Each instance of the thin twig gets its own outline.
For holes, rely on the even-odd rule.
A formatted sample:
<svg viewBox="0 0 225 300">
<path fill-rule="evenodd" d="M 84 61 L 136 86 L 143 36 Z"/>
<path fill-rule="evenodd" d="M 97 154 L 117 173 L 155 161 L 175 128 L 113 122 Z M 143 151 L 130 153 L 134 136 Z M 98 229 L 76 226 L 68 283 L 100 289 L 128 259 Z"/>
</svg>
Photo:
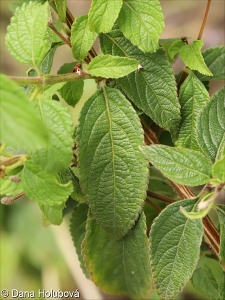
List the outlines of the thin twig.
<svg viewBox="0 0 225 300">
<path fill-rule="evenodd" d="M 200 40 L 202 37 L 205 26 L 209 11 L 211 2 L 211 0 L 208 0 L 207 3 L 207 4 L 204 16 L 200 30 L 198 36 L 197 40 Z"/>
<path fill-rule="evenodd" d="M 155 199 L 159 200 L 168 204 L 174 203 L 174 200 L 171 198 L 161 195 L 158 194 L 150 191 L 147 191 L 147 196 L 150 197 L 154 198 Z"/>
<path fill-rule="evenodd" d="M 162 208 L 157 205 L 150 200 L 148 196 L 146 199 L 146 203 L 147 202 L 159 212 L 163 211 L 162 210 Z"/>
<path fill-rule="evenodd" d="M 51 20 L 49 18 L 48 25 L 57 35 L 58 35 L 60 39 L 66 43 L 69 47 L 71 47 L 71 43 L 70 42 L 68 39 L 69 38 L 67 38 L 61 34 L 53 24 Z"/>
<path fill-rule="evenodd" d="M 26 77 L 14 76 L 10 76 L 10 78 L 16 82 L 21 85 L 33 85 L 40 86 L 47 85 L 51 85 L 62 82 L 70 82 L 75 80 L 84 79 L 92 79 L 99 80 L 102 78 L 93 76 L 87 75 L 80 74 L 82 75 L 80 75 L 76 73 L 66 73 L 68 74 L 50 75 L 35 77 Z"/>
</svg>

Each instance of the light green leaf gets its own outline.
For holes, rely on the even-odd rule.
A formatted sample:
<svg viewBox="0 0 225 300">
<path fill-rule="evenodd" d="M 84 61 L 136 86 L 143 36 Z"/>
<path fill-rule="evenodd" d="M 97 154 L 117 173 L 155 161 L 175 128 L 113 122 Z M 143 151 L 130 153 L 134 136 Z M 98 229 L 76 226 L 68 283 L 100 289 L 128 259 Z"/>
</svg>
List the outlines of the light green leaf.
<svg viewBox="0 0 225 300">
<path fill-rule="evenodd" d="M 157 168 L 167 177 L 171 180 L 176 182 L 182 184 L 190 186 L 195 186 L 203 184 L 209 182 L 211 174 L 211 165 L 208 159 L 201 153 L 190 149 L 182 148 L 176 148 L 163 145 L 154 145 L 152 146 L 146 146 L 143 150 L 150 162 Z"/>
<path fill-rule="evenodd" d="M 60 94 L 67 104 L 73 107 L 78 103 L 81 98 L 83 94 L 84 81 L 82 80 L 78 80 L 71 82 L 67 82 L 59 91 Z"/>
<path fill-rule="evenodd" d="M 189 200 L 180 201 L 173 203 L 166 207 L 154 221 L 150 233 L 150 247 L 151 263 L 154 280 L 160 298 L 165 300 L 174 298 L 184 287 L 190 278 L 197 264 L 199 258 L 201 241 L 202 241 L 203 232 L 203 228 L 201 220 L 191 220 L 186 218 L 180 211 L 181 204 L 188 211 L 195 211 L 196 199 L 192 200 L 188 199 Z"/>
<path fill-rule="evenodd" d="M 81 60 L 85 58 L 88 54 L 88 52 L 91 48 L 94 42 L 97 37 L 97 33 L 91 31 L 88 22 L 88 17 L 86 14 L 85 16 L 81 16 L 76 19 L 73 24 L 71 30 L 71 37 L 72 51 L 74 56 L 77 60 Z"/>
<path fill-rule="evenodd" d="M 117 82 L 122 91 L 129 97 L 134 104 L 146 114 L 151 117 L 151 119 L 161 127 L 171 132 L 174 138 L 176 136 L 180 119 L 180 107 L 177 95 L 177 89 L 174 74 L 166 56 L 163 55 L 163 51 L 161 50 L 155 53 L 149 53 L 145 54 L 136 47 L 131 44 L 116 27 L 108 34 L 101 34 L 100 37 L 101 47 L 104 53 L 107 54 L 130 57 L 137 59 L 142 67 L 139 71 L 132 73 L 125 77 L 117 79 Z"/>
<path fill-rule="evenodd" d="M 206 76 L 199 73 L 197 73 L 198 78 L 202 81 L 215 80 L 225 80 L 225 48 L 224 46 L 220 46 L 220 47 L 213 48 L 209 48 L 205 50 L 202 54 L 205 62 L 211 72 L 212 72 L 213 76 Z"/>
<path fill-rule="evenodd" d="M 88 17 L 89 25 L 91 29 L 92 30 L 98 33 L 103 32 L 108 32 L 112 29 L 113 25 L 117 18 L 119 13 L 122 6 L 123 1 L 121 0 L 92 0 L 91 6 Z"/>
<path fill-rule="evenodd" d="M 39 203 L 39 205 L 58 206 L 64 204 L 69 196 L 73 190 L 72 183 L 71 181 L 66 184 L 60 184 L 55 176 L 44 171 L 40 167 L 36 165 L 31 161 L 27 161 L 22 172 L 21 176 L 23 188 L 25 193 L 30 199 Z"/>
<path fill-rule="evenodd" d="M 183 42 L 180 38 L 179 40 L 175 40 L 170 46 L 168 49 L 168 53 L 170 60 L 174 60 L 175 56 L 179 53 L 180 49 L 187 43 Z"/>
<path fill-rule="evenodd" d="M 128 295 L 133 299 L 146 299 L 151 289 L 151 280 L 149 254 L 149 246 L 148 239 L 146 235 L 145 215 L 142 213 L 135 225 L 127 234 L 123 239 L 117 241 L 110 239 L 108 234 L 104 232 L 91 216 L 89 215 L 87 223 L 87 232 L 83 244 L 83 253 L 88 269 L 92 276 L 92 279 L 98 287 L 107 293 L 115 295 Z"/>
<path fill-rule="evenodd" d="M 117 78 L 125 76 L 134 71 L 137 70 L 139 64 L 137 60 L 132 58 L 115 56 L 109 55 L 103 55 L 95 57 L 88 66 L 88 71 L 92 76 L 96 76 L 108 78 Z"/>
<path fill-rule="evenodd" d="M 197 77 L 192 73 L 190 73 L 181 86 L 179 94 L 179 98 L 181 106 L 181 121 L 179 133 L 178 138 L 175 145 L 179 146 L 199 150 L 199 146 L 197 141 L 196 134 L 197 118 L 202 108 L 209 100 L 209 96 L 208 92 L 205 87 Z"/>
<path fill-rule="evenodd" d="M 190 69 L 195 70 L 196 70 L 202 74 L 206 75 L 211 76 L 213 75 L 205 63 L 203 57 L 201 53 L 201 49 L 203 45 L 203 41 L 201 40 L 196 40 L 198 41 L 194 41 L 192 45 L 184 44 L 184 45 L 179 51 L 180 56 L 183 61 Z"/>
<path fill-rule="evenodd" d="M 48 27 L 49 8 L 47 0 L 43 5 L 38 2 L 32 1 L 28 3 L 24 3 L 21 7 L 16 10 L 15 15 L 11 19 L 10 25 L 8 26 L 5 40 L 8 48 L 10 52 L 14 57 L 14 58 L 23 63 L 29 64 L 33 64 L 35 67 L 39 67 L 46 53 L 51 47 L 51 42 L 50 35 Z"/>
<path fill-rule="evenodd" d="M 48 138 L 48 134 L 47 130 L 38 114 L 35 111 L 32 105 L 28 100 L 26 96 L 21 87 L 7 77 L 7 76 L 0 74 L 0 91 L 1 95 L 0 99 L 1 115 L 1 142 L 9 145 L 15 148 L 24 149 L 28 151 L 32 150 L 41 149 L 47 145 Z"/>
<path fill-rule="evenodd" d="M 86 231 L 86 224 L 88 212 L 88 207 L 86 204 L 82 204 L 78 206 L 77 205 L 73 212 L 70 221 L 70 232 L 80 263 L 80 265 L 86 277 L 89 278 L 90 276 L 88 271 L 84 260 L 82 254 L 82 243 L 84 239 Z"/>
<path fill-rule="evenodd" d="M 39 206 L 42 211 L 44 215 L 44 218 L 49 221 L 53 224 L 55 225 L 59 225 L 62 223 L 63 219 L 63 208 L 65 207 L 65 203 L 64 203 L 60 205 L 49 206 L 48 204 L 46 205 L 45 205 L 41 203 Z"/>
<path fill-rule="evenodd" d="M 217 205 L 217 211 L 219 219 L 220 225 L 220 246 L 219 253 L 222 266 L 224 271 L 225 271 L 225 205 L 219 204 L 221 205 Z"/>
<path fill-rule="evenodd" d="M 202 257 L 199 262 L 197 267 L 195 270 L 191 279 L 193 286 L 205 296 L 209 297 L 209 299 L 212 299 L 223 300 L 220 295 L 219 292 L 219 283 L 223 274 L 222 269 L 218 262 L 214 259 L 212 259 L 208 257 Z"/>
<path fill-rule="evenodd" d="M 213 164 L 212 169 L 212 177 L 216 179 L 217 179 L 223 183 L 225 183 L 225 155 L 223 156 L 222 157 L 222 158 L 218 160 Z"/>
<path fill-rule="evenodd" d="M 66 22 L 66 0 L 54 0 L 54 1 L 56 5 L 59 19 L 63 22 Z"/>
<path fill-rule="evenodd" d="M 213 162 L 219 157 L 223 148 L 225 144 L 225 97 L 224 99 L 225 91 L 225 87 L 224 87 L 213 95 L 210 102 L 204 107 L 200 114 L 197 124 L 197 139 L 199 146 L 202 150 L 211 160 Z"/>
<path fill-rule="evenodd" d="M 21 181 L 16 182 L 11 179 L 11 176 L 8 177 L 0 178 L 0 195 L 10 196 L 14 196 L 14 195 L 18 194 L 23 191 L 22 184 L 21 186 Z M 20 181 L 20 176 L 17 175 L 17 176 Z"/>
<path fill-rule="evenodd" d="M 49 143 L 47 147 L 38 151 L 36 151 L 32 154 L 32 158 L 34 162 L 47 172 L 56 173 L 64 169 L 68 168 L 72 160 L 73 135 L 73 124 L 71 116 L 69 113 L 67 108 L 63 107 L 61 103 L 56 101 L 48 100 L 44 100 L 40 102 L 40 112 L 43 118 L 45 124 L 48 129 L 49 137 Z"/>
<path fill-rule="evenodd" d="M 105 90 L 97 92 L 86 102 L 81 112 L 79 124 L 77 131 L 78 156 L 80 167 L 80 181 L 84 192 L 87 196 L 87 200 L 91 207 L 94 216 L 98 224 L 113 237 L 120 238 L 125 235 L 134 223 L 140 213 L 146 194 L 148 170 L 146 161 L 138 147 L 144 143 L 143 136 L 143 132 L 138 118 L 133 108 L 123 95 L 118 90 L 105 87 Z"/>
<path fill-rule="evenodd" d="M 160 2 L 157 0 L 144 0 L 140 1 L 130 0 L 124 0 L 123 4 L 118 20 L 119 26 L 125 37 L 129 39 L 133 44 L 139 47 L 142 51 L 147 52 L 154 52 L 160 48 L 158 44 L 160 35 L 162 34 L 164 27 L 164 21 L 163 14 L 161 8 Z"/>
</svg>

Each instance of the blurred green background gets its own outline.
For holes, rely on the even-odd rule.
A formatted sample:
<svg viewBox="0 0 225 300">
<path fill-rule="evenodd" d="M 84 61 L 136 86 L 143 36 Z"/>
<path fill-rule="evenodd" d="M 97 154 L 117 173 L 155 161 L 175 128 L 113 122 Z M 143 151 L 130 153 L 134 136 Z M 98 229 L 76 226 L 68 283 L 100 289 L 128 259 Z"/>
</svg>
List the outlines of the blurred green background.
<svg viewBox="0 0 225 300">
<path fill-rule="evenodd" d="M 37 205 L 24 197 L 11 206 L 0 205 L 0 289 L 17 289 L 23 291 L 37 291 L 38 289 L 75 291 L 78 287 L 81 294 L 80 299 L 98 300 L 103 299 L 118 299 L 100 293 L 89 281 L 85 281 L 79 269 L 79 265 L 68 231 L 69 216 L 61 226 L 44 226 L 41 213 Z M 206 6 L 207 0 L 165 0 L 161 2 L 165 18 L 166 28 L 161 38 L 187 36 L 191 42 L 197 38 Z M 12 15 L 12 5 L 18 1 L 8 0 L 0 0 L 0 39 L 1 44 L 0 61 L 1 72 L 11 75 L 25 75 L 30 66 L 20 64 L 11 57 L 4 43 L 6 29 Z M 223 0 L 213 0 L 203 37 L 205 43 L 204 48 L 224 45 L 224 30 L 225 5 Z M 61 65 L 74 60 L 69 47 L 65 45 L 57 50 L 53 66 L 52 73 L 56 73 Z M 85 92 L 82 99 L 74 109 L 69 108 L 74 119 L 74 123 L 77 123 L 78 115 L 84 101 L 95 91 L 96 87 L 93 80 L 86 80 L 85 85 Z M 68 6 L 75 17 L 86 14 L 90 6 L 90 0 L 68 0 Z M 189 284 L 183 293 L 176 299 L 206 299 L 203 295 L 199 295 Z M 217 82 L 211 85 L 211 94 L 223 84 Z M 177 73 L 183 66 L 179 60 L 173 68 Z M 159 298 L 154 294 L 151 299 L 155 300 Z M 97 42 L 94 47 L 99 51 Z"/>
</svg>

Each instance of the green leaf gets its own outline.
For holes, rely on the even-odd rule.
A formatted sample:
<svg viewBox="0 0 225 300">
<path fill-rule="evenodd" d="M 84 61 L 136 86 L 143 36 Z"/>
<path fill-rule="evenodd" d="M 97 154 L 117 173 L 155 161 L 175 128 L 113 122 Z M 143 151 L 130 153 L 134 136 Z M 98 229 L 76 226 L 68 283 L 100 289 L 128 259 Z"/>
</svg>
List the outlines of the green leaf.
<svg viewBox="0 0 225 300">
<path fill-rule="evenodd" d="M 11 19 L 10 25 L 8 26 L 5 40 L 8 48 L 10 52 L 14 57 L 14 58 L 23 63 L 29 64 L 33 64 L 35 67 L 39 67 L 46 53 L 51 47 L 51 41 L 49 33 L 48 25 L 49 9 L 48 2 L 45 2 L 43 5 L 38 2 L 32 1 L 28 3 L 24 3 L 21 7 L 16 10 L 15 15 Z"/>
<path fill-rule="evenodd" d="M 82 254 L 82 243 L 84 239 L 86 231 L 86 224 L 88 212 L 88 207 L 85 203 L 75 207 L 70 220 L 70 231 L 75 248 L 80 262 L 80 265 L 86 277 L 89 278 L 90 276 L 88 271 L 84 260 Z"/>
<path fill-rule="evenodd" d="M 205 87 L 197 77 L 192 73 L 190 73 L 181 86 L 179 94 L 179 98 L 181 106 L 181 121 L 179 133 L 178 138 L 175 145 L 179 146 L 193 149 L 198 150 L 199 146 L 197 141 L 196 134 L 197 119 L 202 108 L 209 100 L 209 96 L 208 92 Z"/>
<path fill-rule="evenodd" d="M 225 272 L 224 270 L 222 276 L 219 286 L 219 291 L 221 299 L 224 299 L 225 297 Z"/>
<path fill-rule="evenodd" d="M 202 74 L 206 75 L 211 76 L 213 75 L 205 63 L 203 57 L 201 53 L 201 49 L 203 45 L 203 41 L 201 40 L 196 40 L 198 41 L 194 41 L 192 45 L 184 44 L 184 46 L 179 50 L 179 54 L 184 63 L 191 69 L 194 70 L 196 70 Z"/>
<path fill-rule="evenodd" d="M 120 88 L 138 108 L 142 110 L 146 114 L 151 117 L 151 119 L 161 127 L 171 132 L 173 136 L 176 136 L 180 119 L 180 107 L 177 95 L 177 89 L 173 71 L 165 54 L 164 56 L 162 50 L 155 53 L 149 53 L 145 54 L 136 47 L 131 44 L 116 27 L 109 34 L 101 34 L 100 39 L 102 51 L 106 54 L 131 57 L 137 59 L 142 67 L 139 71 L 132 73 L 125 77 L 117 79 L 117 82 Z"/>
<path fill-rule="evenodd" d="M 61 103 L 56 101 L 48 100 L 43 100 L 40 104 L 40 109 L 42 117 L 46 126 L 48 130 L 49 136 L 49 143 L 47 147 L 38 151 L 36 151 L 32 154 L 32 158 L 34 162 L 47 172 L 56 173 L 64 169 L 68 168 L 72 160 L 73 135 L 73 126 L 72 119 L 69 113 L 67 108 L 63 107 Z"/>
<path fill-rule="evenodd" d="M 187 211 L 191 211 L 195 210 L 196 203 L 196 199 L 192 200 L 188 199 L 189 200 L 180 201 L 173 203 L 166 207 L 154 221 L 150 233 L 150 247 L 151 263 L 154 280 L 160 298 L 165 300 L 174 298 L 184 287 L 190 278 L 197 264 L 199 258 L 201 241 L 202 241 L 203 232 L 203 228 L 201 220 L 191 220 L 186 218 L 180 211 L 181 204 Z"/>
<path fill-rule="evenodd" d="M 124 0 L 122 8 L 119 15 L 118 21 L 120 29 L 127 38 L 135 45 L 139 47 L 142 51 L 147 52 L 154 52 L 159 49 L 158 41 L 159 43 L 159 38 L 163 31 L 164 27 L 164 21 L 163 14 L 161 8 L 160 2 L 157 0 L 144 0 L 140 1 L 128 0 Z"/>
<path fill-rule="evenodd" d="M 217 205 L 217 211 L 219 219 L 220 227 L 220 248 L 219 252 L 221 263 L 223 267 L 224 271 L 225 269 L 225 205 L 219 204 L 221 205 Z"/>
<path fill-rule="evenodd" d="M 40 70 L 45 74 L 49 74 L 51 70 L 55 53 L 58 47 L 64 44 L 61 42 L 54 42 L 56 43 L 52 43 L 51 47 L 45 56 L 40 66 Z"/>
<path fill-rule="evenodd" d="M 86 16 L 81 16 L 76 19 L 73 24 L 71 30 L 71 37 L 72 51 L 74 56 L 77 60 L 81 60 L 85 58 L 88 54 L 88 52 L 91 48 L 94 42 L 97 37 L 97 33 L 93 32 L 90 28 L 88 22 L 88 16 L 84 15 Z"/>
<path fill-rule="evenodd" d="M 68 1 L 64 0 L 54 0 L 54 1 L 56 5 L 59 19 L 63 22 L 66 22 L 66 2 Z"/>
<path fill-rule="evenodd" d="M 146 146 L 143 150 L 147 157 L 149 161 L 167 177 L 171 180 L 176 182 L 182 184 L 190 186 L 195 186 L 207 183 L 210 179 L 211 173 L 211 165 L 208 159 L 201 153 L 190 149 L 182 148 L 176 148 L 163 145 L 154 145 L 152 146 Z"/>
<path fill-rule="evenodd" d="M 1 142 L 9 145 L 15 148 L 24 149 L 28 151 L 32 150 L 41 149 L 47 145 L 48 138 L 48 134 L 47 130 L 38 114 L 35 111 L 32 105 L 28 100 L 26 96 L 21 87 L 20 87 L 6 76 L 1 74 L 0 77 L 0 91 L 1 95 L 0 99 L 1 113 Z"/>
<path fill-rule="evenodd" d="M 36 165 L 31 161 L 27 161 L 24 166 L 21 177 L 22 181 L 23 188 L 25 193 L 30 199 L 39 203 L 39 205 L 58 206 L 64 204 L 69 196 L 72 192 L 73 188 L 72 186 L 72 182 L 68 182 L 67 184 L 60 184 L 55 176 L 44 171 L 40 167 Z"/>
<path fill-rule="evenodd" d="M 67 183 L 70 181 L 72 181 L 73 185 L 73 191 L 71 195 L 70 195 L 72 199 L 81 203 L 87 202 L 86 201 L 84 195 L 80 187 L 80 183 L 78 178 L 74 173 L 72 168 L 67 168 L 69 169 L 60 172 L 59 174 L 61 183 Z"/>
<path fill-rule="evenodd" d="M 153 166 L 151 166 L 150 169 L 150 176 L 148 188 L 150 192 L 151 191 L 157 193 L 161 195 L 167 196 L 172 198 L 176 198 L 176 193 L 172 186 L 170 185 L 168 180 L 164 177 L 162 173 Z"/>
<path fill-rule="evenodd" d="M 117 18 L 119 13 L 122 6 L 123 1 L 121 0 L 113 0 L 115 1 L 107 0 L 92 0 L 91 6 L 88 17 L 89 25 L 91 29 L 92 30 L 98 33 L 103 32 L 108 32 L 112 29 L 113 25 Z"/>
<path fill-rule="evenodd" d="M 84 81 L 82 80 L 78 80 L 71 82 L 67 82 L 59 91 L 60 94 L 67 104 L 73 107 L 78 103 L 81 98 L 83 94 Z"/>
<path fill-rule="evenodd" d="M 213 164 L 212 169 L 212 177 L 216 179 L 217 179 L 223 183 L 225 183 L 225 155 L 223 156 L 222 157 L 222 158 L 218 160 Z"/>
<path fill-rule="evenodd" d="M 9 176 L 2 178 L 0 178 L 0 195 L 10 196 L 14 196 L 14 195 L 18 194 L 23 191 L 22 184 L 21 186 L 21 181 L 16 182 L 12 180 L 12 178 L 11 176 L 7 177 Z M 20 176 L 17 175 L 18 179 L 20 179 Z"/>
<path fill-rule="evenodd" d="M 219 283 L 222 276 L 222 271 L 221 267 L 217 261 L 213 259 L 206 257 L 202 257 L 199 262 L 197 267 L 194 272 L 191 279 L 193 286 L 205 296 L 209 297 L 209 299 L 213 299 L 224 300 L 222 299 L 219 293 Z"/>
<path fill-rule="evenodd" d="M 117 78 L 125 76 L 134 71 L 137 70 L 139 64 L 137 60 L 132 58 L 115 56 L 109 55 L 101 55 L 96 57 L 92 60 L 88 66 L 88 71 L 92 76 L 96 76 L 108 78 Z"/>
<path fill-rule="evenodd" d="M 199 146 L 205 154 L 210 158 L 213 163 L 219 155 L 225 144 L 225 102 L 224 97 L 225 91 L 225 87 L 224 87 L 213 95 L 210 102 L 204 107 L 200 114 L 198 121 L 196 131 L 197 129 L 197 139 Z"/>
<path fill-rule="evenodd" d="M 145 215 L 142 213 L 135 225 L 123 239 L 117 241 L 110 239 L 108 234 L 104 232 L 91 216 L 89 215 L 87 223 L 87 232 L 83 244 L 83 253 L 88 269 L 92 276 L 92 279 L 98 287 L 107 293 L 118 295 L 128 295 L 133 299 L 146 299 L 151 289 L 151 280 L 149 254 L 149 246 L 148 239 L 146 235 Z"/>
<path fill-rule="evenodd" d="M 159 39 L 159 43 L 160 45 L 166 53 L 171 63 L 172 62 L 173 62 L 178 52 L 179 51 L 173 51 L 175 52 L 170 54 L 170 52 L 169 51 L 173 44 L 179 43 L 178 44 L 178 46 L 180 42 L 182 42 L 180 37 L 178 38 L 171 38 L 163 39 Z M 174 50 L 176 50 L 175 48 Z M 182 45 L 183 47 L 183 44 Z M 179 47 L 178 48 L 179 50 Z"/>
<path fill-rule="evenodd" d="M 46 220 L 51 221 L 49 222 L 55 225 L 60 225 L 62 223 L 63 219 L 63 210 L 65 206 L 64 202 L 63 204 L 59 205 L 52 206 L 41 204 L 39 204 L 39 206 L 43 213 Z"/>
<path fill-rule="evenodd" d="M 103 91 L 96 92 L 85 104 L 81 112 L 77 134 L 78 156 L 80 167 L 80 182 L 84 192 L 87 196 L 87 200 L 91 207 L 94 216 L 98 224 L 106 231 L 114 237 L 119 238 L 125 235 L 134 223 L 140 213 L 146 194 L 146 190 L 148 171 L 147 162 L 138 147 L 144 143 L 141 125 L 135 111 L 126 99 L 118 90 L 106 87 Z"/>
<path fill-rule="evenodd" d="M 168 49 L 168 53 L 170 60 L 174 60 L 175 56 L 179 53 L 180 49 L 187 43 L 183 42 L 180 38 L 179 40 L 175 40 L 170 46 Z"/>
<path fill-rule="evenodd" d="M 205 62 L 211 72 L 212 72 L 213 76 L 207 76 L 197 73 L 198 78 L 202 81 L 213 80 L 225 80 L 225 48 L 224 46 L 220 46 L 220 47 L 213 48 L 209 48 L 205 50 L 202 54 Z"/>
</svg>

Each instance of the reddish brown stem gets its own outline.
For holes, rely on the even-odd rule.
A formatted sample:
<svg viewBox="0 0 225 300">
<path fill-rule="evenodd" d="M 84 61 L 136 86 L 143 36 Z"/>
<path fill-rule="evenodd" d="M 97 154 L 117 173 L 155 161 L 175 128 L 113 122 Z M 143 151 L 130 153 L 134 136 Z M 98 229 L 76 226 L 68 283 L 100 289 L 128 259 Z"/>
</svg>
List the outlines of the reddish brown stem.
<svg viewBox="0 0 225 300">
<path fill-rule="evenodd" d="M 207 4 L 204 16 L 201 27 L 199 32 L 197 40 L 198 39 L 199 41 L 202 37 L 205 26 L 209 11 L 210 8 L 211 0 L 208 0 L 207 3 Z"/>
<path fill-rule="evenodd" d="M 154 198 L 155 199 L 159 200 L 168 204 L 170 204 L 174 202 L 174 200 L 168 197 L 161 195 L 158 194 L 150 191 L 147 191 L 147 196 L 150 197 Z"/>
</svg>

